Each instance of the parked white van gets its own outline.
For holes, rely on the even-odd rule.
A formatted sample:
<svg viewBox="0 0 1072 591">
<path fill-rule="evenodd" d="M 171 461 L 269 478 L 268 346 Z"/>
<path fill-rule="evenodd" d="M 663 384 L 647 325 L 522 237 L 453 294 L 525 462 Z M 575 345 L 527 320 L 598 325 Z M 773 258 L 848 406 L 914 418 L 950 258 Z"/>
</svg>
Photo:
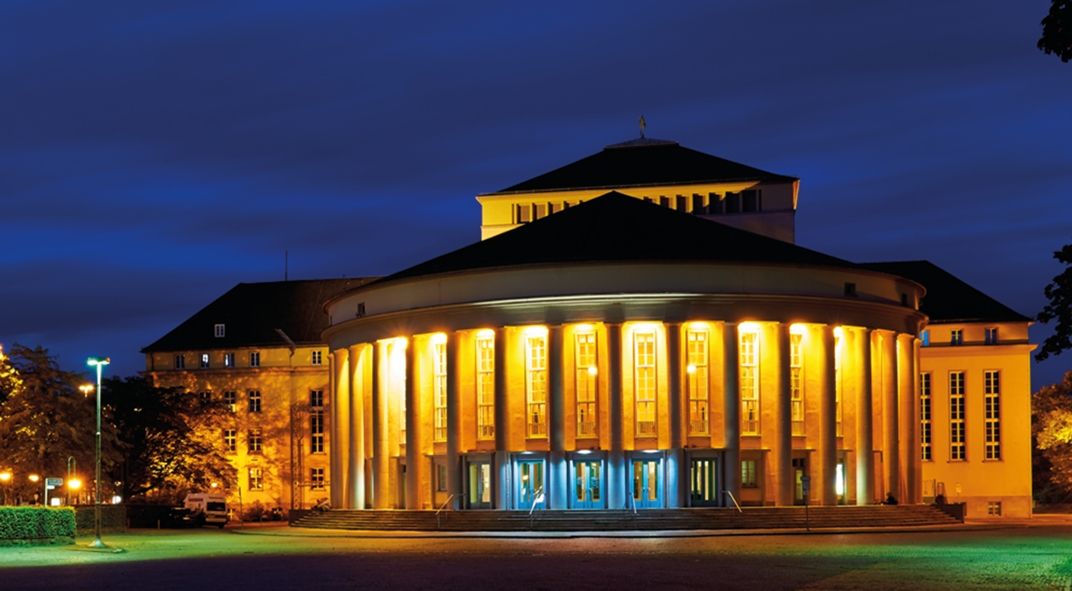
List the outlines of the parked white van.
<svg viewBox="0 0 1072 591">
<path fill-rule="evenodd" d="M 205 493 L 189 493 L 184 500 L 184 508 L 189 511 L 189 518 L 192 523 L 199 525 L 215 525 L 221 528 L 228 522 L 228 512 L 225 496 Z"/>
</svg>

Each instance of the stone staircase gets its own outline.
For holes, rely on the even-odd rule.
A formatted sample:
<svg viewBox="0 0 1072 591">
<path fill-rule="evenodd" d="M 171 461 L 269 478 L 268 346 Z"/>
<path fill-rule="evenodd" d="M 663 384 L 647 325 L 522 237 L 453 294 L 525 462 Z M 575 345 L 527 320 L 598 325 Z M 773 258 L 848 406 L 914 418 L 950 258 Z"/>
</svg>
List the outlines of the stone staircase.
<svg viewBox="0 0 1072 591">
<path fill-rule="evenodd" d="M 351 530 L 419 531 L 619 531 L 698 530 L 813 528 L 890 527 L 958 524 L 962 521 L 933 505 L 907 505 L 889 506 L 875 505 L 871 506 L 817 506 L 809 508 L 806 515 L 804 507 L 758 507 L 742 509 L 704 508 L 643 510 L 637 512 L 612 510 L 534 511 L 531 516 L 523 511 L 466 510 L 460 511 L 378 510 L 332 510 L 325 512 L 306 512 L 296 516 L 291 525 L 296 527 Z"/>
</svg>

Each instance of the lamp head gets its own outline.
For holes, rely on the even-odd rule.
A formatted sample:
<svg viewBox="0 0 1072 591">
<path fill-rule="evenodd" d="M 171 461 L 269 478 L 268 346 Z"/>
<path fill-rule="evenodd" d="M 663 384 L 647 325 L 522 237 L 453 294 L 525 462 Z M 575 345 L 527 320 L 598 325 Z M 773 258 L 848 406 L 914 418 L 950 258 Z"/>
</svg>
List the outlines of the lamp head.
<svg viewBox="0 0 1072 591">
<path fill-rule="evenodd" d="M 110 357 L 97 358 L 99 357 L 91 357 L 87 359 L 87 365 L 92 366 L 104 366 L 110 364 Z"/>
</svg>

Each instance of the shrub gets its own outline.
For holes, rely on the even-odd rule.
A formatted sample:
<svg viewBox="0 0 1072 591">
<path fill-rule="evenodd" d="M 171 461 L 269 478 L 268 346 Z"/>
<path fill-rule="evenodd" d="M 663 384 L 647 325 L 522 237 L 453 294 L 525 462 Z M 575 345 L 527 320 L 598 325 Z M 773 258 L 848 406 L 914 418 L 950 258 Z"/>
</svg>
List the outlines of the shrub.
<svg viewBox="0 0 1072 591">
<path fill-rule="evenodd" d="M 34 545 L 57 544 L 73 544 L 75 533 L 75 511 L 69 507 L 53 508 L 26 506 L 0 507 L 0 545 L 30 544 Z"/>
</svg>

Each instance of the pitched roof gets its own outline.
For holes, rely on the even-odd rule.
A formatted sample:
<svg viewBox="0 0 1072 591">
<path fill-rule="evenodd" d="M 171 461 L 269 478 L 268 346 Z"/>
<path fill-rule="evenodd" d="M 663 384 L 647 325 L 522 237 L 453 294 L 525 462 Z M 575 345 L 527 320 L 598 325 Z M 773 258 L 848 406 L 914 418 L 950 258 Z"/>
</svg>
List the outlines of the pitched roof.
<svg viewBox="0 0 1072 591">
<path fill-rule="evenodd" d="M 617 192 L 609 192 L 599 197 L 533 222 L 429 260 L 379 280 L 386 281 L 403 278 L 474 269 L 535 264 L 624 261 L 712 261 L 769 263 L 855 267 L 853 263 L 788 243 L 661 206 Z"/>
<path fill-rule="evenodd" d="M 143 353 L 252 346 L 287 346 L 287 342 L 276 330 L 281 329 L 295 344 L 309 344 L 321 342 L 320 333 L 328 326 L 328 318 L 322 306 L 327 299 L 341 292 L 368 282 L 372 278 L 353 278 L 252 283 L 240 283 L 149 346 L 142 349 Z M 225 336 L 220 338 L 214 336 L 214 324 L 225 324 Z"/>
<path fill-rule="evenodd" d="M 860 265 L 879 271 L 905 277 L 923 285 L 927 291 L 920 308 L 935 323 L 991 321 L 1026 322 L 1032 319 L 1013 310 L 929 261 L 928 260 L 867 263 Z"/>
<path fill-rule="evenodd" d="M 607 146 L 602 151 L 538 176 L 489 194 L 548 191 L 573 189 L 612 188 L 742 181 L 794 182 L 798 178 L 773 173 L 680 146 L 677 142 L 651 139 L 641 139 Z"/>
</svg>

